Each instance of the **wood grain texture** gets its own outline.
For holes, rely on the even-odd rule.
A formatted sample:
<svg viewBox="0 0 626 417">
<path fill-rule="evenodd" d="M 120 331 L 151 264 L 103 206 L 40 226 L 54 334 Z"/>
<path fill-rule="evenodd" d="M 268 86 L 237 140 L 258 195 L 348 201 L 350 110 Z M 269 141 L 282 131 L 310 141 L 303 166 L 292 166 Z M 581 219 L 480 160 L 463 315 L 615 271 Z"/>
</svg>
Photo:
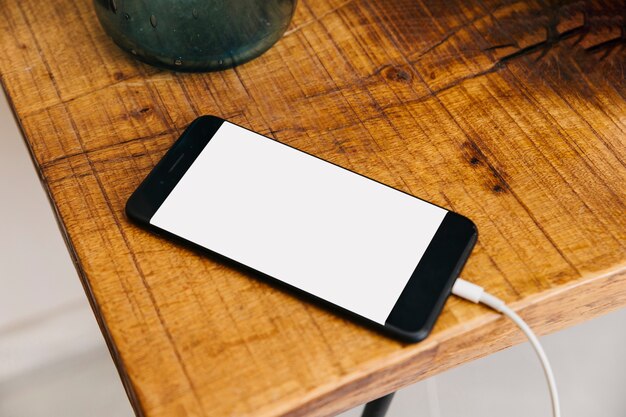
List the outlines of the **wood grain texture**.
<svg viewBox="0 0 626 417">
<path fill-rule="evenodd" d="M 481 235 L 463 275 L 511 303 L 539 333 L 546 333 L 626 305 L 626 7 L 623 1 L 430 1 L 302 0 L 286 37 L 261 58 L 233 70 L 209 74 L 177 74 L 140 64 L 114 46 L 98 26 L 90 1 L 3 0 L 0 4 L 0 79 L 11 100 L 95 312 L 137 413 L 148 416 L 272 416 L 331 415 L 443 370 L 520 342 L 523 337 L 506 321 L 484 309 L 450 298 L 432 336 L 416 346 L 401 344 L 360 327 L 214 261 L 196 255 L 131 226 L 122 213 L 126 199 L 190 121 L 202 114 L 215 114 L 472 218 Z"/>
</svg>

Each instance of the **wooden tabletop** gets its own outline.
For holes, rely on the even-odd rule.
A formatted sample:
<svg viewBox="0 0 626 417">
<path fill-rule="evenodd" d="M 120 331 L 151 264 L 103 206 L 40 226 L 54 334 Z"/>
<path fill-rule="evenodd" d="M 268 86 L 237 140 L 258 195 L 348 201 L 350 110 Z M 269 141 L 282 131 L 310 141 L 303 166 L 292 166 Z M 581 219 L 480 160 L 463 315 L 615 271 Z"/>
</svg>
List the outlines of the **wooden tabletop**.
<svg viewBox="0 0 626 417">
<path fill-rule="evenodd" d="M 481 236 L 463 274 L 512 304 L 539 333 L 547 333 L 626 305 L 626 13 L 623 1 L 606 2 L 434 1 L 301 0 L 291 27 L 279 43 L 259 59 L 230 71 L 208 74 L 177 74 L 143 65 L 119 50 L 100 29 L 89 0 L 4 0 L 0 5 L 0 78 L 10 98 L 90 300 L 137 414 L 149 416 L 269 416 L 331 415 L 441 371 L 524 340 L 512 324 L 485 309 L 450 298 L 432 336 L 420 344 L 402 344 L 361 327 L 216 262 L 159 239 L 128 223 L 123 211 L 125 201 L 190 121 L 202 114 L 215 114 L 467 216 L 477 224 Z"/>
</svg>

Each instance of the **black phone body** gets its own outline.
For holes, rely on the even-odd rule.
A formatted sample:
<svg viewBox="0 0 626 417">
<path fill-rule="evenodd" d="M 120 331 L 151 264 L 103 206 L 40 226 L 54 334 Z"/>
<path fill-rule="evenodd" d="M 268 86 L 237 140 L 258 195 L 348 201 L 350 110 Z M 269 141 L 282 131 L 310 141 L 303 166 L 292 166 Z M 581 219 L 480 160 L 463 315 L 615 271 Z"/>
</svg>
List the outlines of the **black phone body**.
<svg viewBox="0 0 626 417">
<path fill-rule="evenodd" d="M 404 341 L 416 342 L 425 338 L 432 328 L 477 238 L 476 226 L 467 218 L 216 117 L 204 115 L 193 122 L 150 173 L 127 201 L 126 216 L 142 227 L 212 257 L 216 257 L 299 295 Z"/>
</svg>

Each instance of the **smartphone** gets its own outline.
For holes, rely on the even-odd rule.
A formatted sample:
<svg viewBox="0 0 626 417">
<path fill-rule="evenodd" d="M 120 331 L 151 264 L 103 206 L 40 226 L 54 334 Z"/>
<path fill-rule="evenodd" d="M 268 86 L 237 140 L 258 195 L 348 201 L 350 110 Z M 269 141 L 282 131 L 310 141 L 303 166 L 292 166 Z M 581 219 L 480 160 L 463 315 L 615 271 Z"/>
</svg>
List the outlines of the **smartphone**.
<svg viewBox="0 0 626 417">
<path fill-rule="evenodd" d="M 192 123 L 132 195 L 126 205 L 127 216 L 142 227 L 213 257 L 228 261 L 260 277 L 405 341 L 421 341 L 430 332 L 477 238 L 476 226 L 465 217 L 214 116 L 202 116 Z"/>
</svg>

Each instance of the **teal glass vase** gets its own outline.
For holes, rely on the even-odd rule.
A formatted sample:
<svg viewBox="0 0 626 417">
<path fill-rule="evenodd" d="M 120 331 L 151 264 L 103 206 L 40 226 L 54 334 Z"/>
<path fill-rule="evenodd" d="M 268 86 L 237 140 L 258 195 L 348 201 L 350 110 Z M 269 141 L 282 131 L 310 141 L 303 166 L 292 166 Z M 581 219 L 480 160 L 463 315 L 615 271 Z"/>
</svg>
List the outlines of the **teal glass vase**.
<svg viewBox="0 0 626 417">
<path fill-rule="evenodd" d="M 246 62 L 262 54 L 281 38 L 291 21 L 297 0 L 94 0 L 96 14 L 102 26 L 116 44 L 141 60 L 150 64 L 179 71 L 210 71 L 226 69 Z"/>
</svg>

